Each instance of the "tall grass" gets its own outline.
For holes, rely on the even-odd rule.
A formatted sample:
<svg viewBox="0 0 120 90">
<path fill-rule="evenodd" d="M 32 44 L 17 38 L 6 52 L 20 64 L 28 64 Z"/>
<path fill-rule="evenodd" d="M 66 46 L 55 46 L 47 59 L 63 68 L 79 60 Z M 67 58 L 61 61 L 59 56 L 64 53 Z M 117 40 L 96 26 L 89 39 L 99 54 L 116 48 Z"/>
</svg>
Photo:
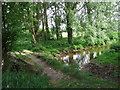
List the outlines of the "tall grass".
<svg viewBox="0 0 120 90">
<path fill-rule="evenodd" d="M 4 71 L 2 77 L 2 87 L 5 88 L 48 88 L 53 87 L 49 84 L 48 80 L 48 77 L 46 76 L 38 76 L 34 74 L 23 72 L 18 72 Z"/>
</svg>

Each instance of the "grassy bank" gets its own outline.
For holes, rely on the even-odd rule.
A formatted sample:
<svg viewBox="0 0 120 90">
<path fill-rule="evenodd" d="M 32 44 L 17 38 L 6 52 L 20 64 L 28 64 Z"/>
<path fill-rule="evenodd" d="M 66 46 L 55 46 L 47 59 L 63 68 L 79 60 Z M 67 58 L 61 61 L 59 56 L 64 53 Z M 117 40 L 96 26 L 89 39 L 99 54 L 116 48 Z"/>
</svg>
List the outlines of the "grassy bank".
<svg viewBox="0 0 120 90">
<path fill-rule="evenodd" d="M 120 65 L 119 61 L 120 57 L 120 43 L 118 42 L 119 43 L 115 43 L 111 44 L 110 49 L 106 51 L 101 55 L 97 57 L 95 58 L 97 59 L 94 59 L 95 62 L 103 65 L 103 64 L 107 64 Z"/>
<path fill-rule="evenodd" d="M 78 65 L 72 64 L 74 65 L 66 66 L 65 66 L 61 63 L 63 62 L 59 62 L 55 59 L 47 58 L 48 55 L 55 55 L 63 51 L 63 50 L 70 51 L 68 50 L 78 49 L 82 49 L 88 46 L 93 46 L 85 43 L 87 42 L 81 40 L 80 37 L 77 37 L 73 38 L 73 44 L 71 45 L 67 43 L 67 38 L 64 38 L 60 40 L 52 40 L 44 41 L 40 40 L 36 45 L 32 46 L 30 35 L 23 34 L 23 37 L 25 36 L 25 38 L 22 38 L 18 39 L 18 40 L 15 45 L 17 46 L 14 49 L 14 51 L 18 51 L 20 52 L 25 49 L 35 52 L 38 52 L 43 54 L 47 56 L 43 57 L 37 56 L 38 58 L 42 58 L 42 60 L 46 61 L 48 65 L 49 65 L 54 68 L 54 69 L 59 70 L 72 77 L 77 79 L 79 81 L 75 82 L 72 82 L 68 80 L 60 80 L 54 87 L 60 87 L 66 88 L 64 87 L 71 88 L 90 88 L 113 88 L 111 87 L 117 88 L 119 84 L 111 82 L 104 79 L 98 78 L 94 75 L 90 73 L 84 73 L 79 70 L 78 69 Z M 107 59 L 106 58 L 108 55 L 106 53 L 105 56 L 103 54 L 99 57 L 94 60 L 94 62 L 103 64 L 108 63 L 117 64 L 116 58 L 117 60 L 117 54 L 116 49 L 113 49 L 109 51 L 111 52 L 115 51 L 115 52 L 111 54 L 108 52 L 109 56 L 111 56 L 111 58 Z M 27 78 L 27 75 L 29 74 L 23 74 L 25 72 L 21 72 L 21 75 L 16 73 L 12 72 L 13 74 L 17 75 L 18 78 L 15 79 L 12 80 L 14 80 L 12 85 L 9 85 L 9 87 L 12 87 L 14 84 L 14 82 L 17 82 L 19 77 L 20 76 L 24 77 L 29 80 L 28 81 L 28 82 L 26 81 L 28 87 L 31 87 L 28 85 L 31 85 L 29 81 L 33 80 L 29 78 Z M 49 84 L 48 80 L 45 75 L 45 81 L 43 86 L 41 82 L 39 86 L 35 85 L 35 87 L 51 87 Z M 42 81 L 44 77 L 38 77 L 34 75 L 32 76 L 31 73 L 29 77 L 33 77 L 33 79 L 38 80 L 38 81 L 34 82 L 36 85 L 36 82 L 39 83 L 40 79 Z M 19 87 L 23 87 L 25 85 L 21 86 L 20 86 L 23 79 L 20 81 L 19 82 Z M 29 57 L 17 56 L 20 58 L 23 57 L 21 58 L 25 59 Z M 4 87 L 7 87 L 6 83 L 5 85 L 4 83 Z M 4 81 L 7 81 L 7 79 L 4 77 L 5 78 Z M 10 80 L 12 79 L 8 79 L 8 80 L 7 84 Z M 6 75 L 7 72 L 3 73 Z M 11 72 L 8 74 L 7 75 L 11 74 L 12 76 Z M 10 77 L 9 78 L 14 78 L 12 77 L 8 76 Z M 105 57 L 105 58 L 101 59 L 103 58 L 101 57 Z M 101 45 L 100 43 L 99 45 Z M 64 83 L 62 82 L 64 81 Z M 26 37 L 27 36 L 29 37 Z M 114 56 L 116 57 L 113 57 Z M 112 60 L 109 60 L 110 59 Z"/>
<path fill-rule="evenodd" d="M 29 59 L 25 57 L 28 57 L 26 56 L 21 56 L 17 57 L 19 59 L 15 59 L 15 61 L 14 63 L 12 58 L 12 62 L 9 58 L 9 64 L 10 64 L 7 68 L 2 71 L 2 88 L 49 88 L 53 86 L 49 83 L 49 79 L 48 76 L 44 75 L 42 75 L 43 69 L 41 67 L 34 63 L 34 65 L 30 65 L 21 60 L 22 59 Z"/>
<path fill-rule="evenodd" d="M 39 57 L 38 55 L 38 57 L 43 59 L 41 60 L 45 60 L 47 63 L 49 65 L 54 68 L 54 69 L 59 70 L 65 73 L 66 74 L 71 76 L 72 77 L 77 79 L 78 80 L 77 82 L 73 82 L 65 80 L 64 84 L 60 82 L 62 82 L 62 79 L 58 84 L 57 82 L 56 87 L 63 87 L 61 86 L 66 87 L 74 87 L 78 88 L 76 87 L 83 88 L 81 87 L 87 88 L 85 87 L 90 88 L 96 88 L 101 87 L 106 88 L 110 88 L 114 87 L 114 88 L 116 87 L 117 89 L 118 85 L 118 84 L 110 82 L 106 80 L 99 78 L 97 78 L 97 77 L 90 73 L 82 73 L 79 69 L 78 71 L 78 66 L 74 64 L 69 66 L 64 66 L 60 61 L 59 63 L 56 59 L 52 59 L 44 57 Z"/>
<path fill-rule="evenodd" d="M 17 72 L 5 71 L 4 73 L 3 71 L 2 83 L 2 87 L 5 88 L 50 88 L 51 86 L 48 81 L 48 77 L 46 76 L 38 76 L 34 74 L 23 72 L 19 71 L 21 72 Z"/>
<path fill-rule="evenodd" d="M 106 51 L 102 54 L 94 59 L 93 60 L 94 62 L 99 64 L 100 65 L 102 66 L 100 67 L 108 66 L 112 69 L 113 69 L 114 72 L 111 73 L 113 74 L 109 75 L 113 78 L 118 78 L 118 82 L 120 79 L 120 69 L 119 71 L 120 65 L 119 61 L 120 59 L 120 43 L 118 42 L 119 43 L 115 43 L 111 44 L 110 49 Z"/>
<path fill-rule="evenodd" d="M 32 45 L 31 41 L 32 39 L 30 33 L 29 34 L 26 30 L 26 32 L 22 33 L 18 39 L 15 43 L 15 45 L 13 51 L 19 51 L 19 52 L 25 49 L 29 50 L 33 52 L 37 52 L 41 53 L 45 55 L 55 55 L 61 53 L 63 51 L 67 51 L 81 49 L 85 48 L 89 46 L 97 46 L 106 44 L 107 43 L 112 41 L 107 41 L 106 43 L 102 43 L 105 41 L 100 42 L 100 41 L 97 42 L 96 40 L 96 43 L 90 44 L 88 43 L 87 39 L 85 39 L 81 37 L 73 37 L 73 42 L 70 46 L 70 44 L 68 44 L 68 39 L 66 38 L 58 39 L 60 40 L 53 39 L 45 41 L 40 38 L 39 43 L 35 44 L 37 45 Z M 90 43 L 90 40 L 89 41 Z"/>
</svg>

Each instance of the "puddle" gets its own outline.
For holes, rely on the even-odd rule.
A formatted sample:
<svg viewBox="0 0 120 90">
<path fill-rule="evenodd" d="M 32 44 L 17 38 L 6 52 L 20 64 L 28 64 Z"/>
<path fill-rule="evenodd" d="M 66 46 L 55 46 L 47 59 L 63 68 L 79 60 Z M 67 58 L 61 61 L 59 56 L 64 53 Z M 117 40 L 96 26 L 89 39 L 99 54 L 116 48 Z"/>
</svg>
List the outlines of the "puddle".
<svg viewBox="0 0 120 90">
<path fill-rule="evenodd" d="M 59 56 L 57 56 L 58 60 L 58 61 L 62 61 L 64 65 L 68 65 L 67 66 L 71 64 L 75 63 L 79 65 L 80 69 L 86 64 L 88 63 L 94 58 L 102 54 L 103 52 L 104 51 L 108 49 L 109 49 L 109 45 L 105 46 L 97 47 L 93 47 L 93 48 L 87 50 L 83 50 L 79 52 L 70 53 L 66 54 L 63 54 Z"/>
</svg>

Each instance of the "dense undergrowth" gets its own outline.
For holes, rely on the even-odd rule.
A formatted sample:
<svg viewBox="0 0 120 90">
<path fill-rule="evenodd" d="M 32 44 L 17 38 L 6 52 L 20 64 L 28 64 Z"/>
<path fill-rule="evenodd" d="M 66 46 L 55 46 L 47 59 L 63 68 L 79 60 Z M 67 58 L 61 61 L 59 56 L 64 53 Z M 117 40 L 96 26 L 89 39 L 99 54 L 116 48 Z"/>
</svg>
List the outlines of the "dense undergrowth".
<svg viewBox="0 0 120 90">
<path fill-rule="evenodd" d="M 106 44 L 110 42 L 114 42 L 118 39 L 113 37 L 117 37 L 117 33 L 116 32 L 113 36 L 112 34 L 112 39 L 110 40 L 109 38 L 106 42 L 106 40 L 99 40 L 99 37 L 98 39 L 96 38 L 97 39 L 93 42 L 91 42 L 91 40 L 86 39 L 88 38 L 82 37 L 73 37 L 73 42 L 70 46 L 70 44 L 68 44 L 67 40 L 68 42 L 67 38 L 63 38 L 58 40 L 54 39 L 49 40 L 45 41 L 44 40 L 40 38 L 39 41 L 40 42 L 34 45 L 31 42 L 32 39 L 30 33 L 29 34 L 27 30 L 26 32 L 22 33 L 18 39 L 15 43 L 14 45 L 15 47 L 14 46 L 13 51 L 19 51 L 19 52 L 25 49 L 35 52 L 43 53 L 45 55 L 55 55 L 63 51 L 63 50 L 67 51 L 81 49 L 85 48 L 89 46 L 96 46 L 94 45 L 98 46 Z"/>
</svg>

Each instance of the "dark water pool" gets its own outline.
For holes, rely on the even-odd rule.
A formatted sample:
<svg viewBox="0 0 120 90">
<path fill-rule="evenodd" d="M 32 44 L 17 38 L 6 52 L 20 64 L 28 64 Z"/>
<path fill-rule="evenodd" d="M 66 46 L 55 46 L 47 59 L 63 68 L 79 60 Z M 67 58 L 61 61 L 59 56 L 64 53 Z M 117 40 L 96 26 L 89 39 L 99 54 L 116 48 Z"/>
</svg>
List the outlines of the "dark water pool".
<svg viewBox="0 0 120 90">
<path fill-rule="evenodd" d="M 103 52 L 104 51 L 108 49 L 109 49 L 109 45 L 104 45 L 106 46 L 94 47 L 90 49 L 85 50 L 81 50 L 79 53 L 78 51 L 73 53 L 64 54 L 57 56 L 58 60 L 63 62 L 64 65 L 69 65 L 74 63 L 78 64 L 81 69 L 85 64 L 89 63 L 92 59 L 102 54 Z"/>
</svg>

